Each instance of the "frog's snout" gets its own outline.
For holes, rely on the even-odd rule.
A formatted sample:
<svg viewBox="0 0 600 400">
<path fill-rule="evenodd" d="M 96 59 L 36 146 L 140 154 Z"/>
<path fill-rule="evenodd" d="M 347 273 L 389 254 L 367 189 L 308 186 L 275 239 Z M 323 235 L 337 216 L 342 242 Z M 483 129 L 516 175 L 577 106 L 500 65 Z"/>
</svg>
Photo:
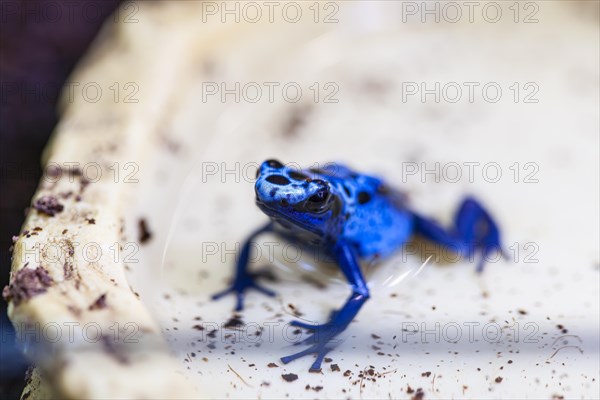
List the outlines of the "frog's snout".
<svg viewBox="0 0 600 400">
<path fill-rule="evenodd" d="M 278 191 L 280 186 L 284 186 L 290 183 L 289 179 L 283 174 L 284 165 L 279 161 L 274 159 L 270 159 L 263 162 L 258 169 L 256 178 L 255 189 L 256 200 L 261 203 L 268 203 L 274 200 Z"/>
</svg>

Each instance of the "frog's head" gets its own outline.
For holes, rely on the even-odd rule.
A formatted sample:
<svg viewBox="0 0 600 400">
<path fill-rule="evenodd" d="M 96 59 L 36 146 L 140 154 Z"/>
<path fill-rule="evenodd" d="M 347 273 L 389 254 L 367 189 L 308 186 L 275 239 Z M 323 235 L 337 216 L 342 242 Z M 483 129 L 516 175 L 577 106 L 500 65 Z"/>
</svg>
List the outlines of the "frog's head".
<svg viewBox="0 0 600 400">
<path fill-rule="evenodd" d="M 285 226 L 293 225 L 320 235 L 331 233 L 337 224 L 342 205 L 340 197 L 329 182 L 323 179 L 314 179 L 298 169 L 287 167 L 277 160 L 266 160 L 259 168 L 255 186 L 256 202 L 260 209 L 270 217 Z"/>
</svg>

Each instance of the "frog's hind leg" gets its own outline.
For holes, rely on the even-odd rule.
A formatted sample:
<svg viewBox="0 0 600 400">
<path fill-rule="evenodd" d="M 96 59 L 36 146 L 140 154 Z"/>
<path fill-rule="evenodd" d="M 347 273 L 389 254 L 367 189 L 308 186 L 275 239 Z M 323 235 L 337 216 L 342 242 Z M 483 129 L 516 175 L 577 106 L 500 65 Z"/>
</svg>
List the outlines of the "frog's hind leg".
<svg viewBox="0 0 600 400">
<path fill-rule="evenodd" d="M 477 251 L 481 251 L 481 258 L 477 266 L 477 272 L 482 272 L 486 260 L 491 253 L 498 251 L 504 256 L 506 255 L 502 248 L 499 229 L 496 223 L 487 210 L 475 199 L 468 197 L 461 204 L 454 217 L 454 226 L 447 230 L 434 220 L 413 213 L 415 224 L 415 232 L 445 247 L 455 251 L 462 255 L 472 256 Z"/>
</svg>

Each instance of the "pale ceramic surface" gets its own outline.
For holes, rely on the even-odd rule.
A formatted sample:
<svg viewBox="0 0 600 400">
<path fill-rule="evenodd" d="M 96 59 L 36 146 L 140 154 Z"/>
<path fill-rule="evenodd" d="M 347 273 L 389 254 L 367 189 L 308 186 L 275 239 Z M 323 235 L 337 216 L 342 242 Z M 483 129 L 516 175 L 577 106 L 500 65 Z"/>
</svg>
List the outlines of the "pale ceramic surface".
<svg viewBox="0 0 600 400">
<path fill-rule="evenodd" d="M 543 6 L 539 24 L 394 24 L 391 14 L 399 9 L 391 3 L 345 7 L 339 23 L 331 26 L 247 25 L 210 55 L 210 74 L 199 68 L 180 92 L 170 120 L 165 122 L 164 134 L 180 146 L 175 152 L 164 150 L 148 168 L 136 214 L 146 216 L 156 237 L 140 254 L 140 265 L 132 265 L 131 282 L 160 320 L 169 343 L 203 397 L 270 398 L 408 397 L 407 388 L 422 388 L 428 398 L 598 397 L 598 103 L 598 40 L 594 23 L 579 24 L 575 16 L 560 16 L 563 5 Z M 283 340 L 287 323 L 294 318 L 291 303 L 309 320 L 324 321 L 331 310 L 341 305 L 349 292 L 345 285 L 332 278 L 325 290 L 301 280 L 299 269 L 273 269 L 284 280 L 266 285 L 277 290 L 281 298 L 273 299 L 251 293 L 241 317 L 245 323 L 264 328 L 261 347 L 255 347 L 256 337 L 230 336 L 236 332 L 219 330 L 213 339 L 205 334 L 232 317 L 233 298 L 211 303 L 208 295 L 224 288 L 233 271 L 234 255 L 228 252 L 266 218 L 253 206 L 253 165 L 270 156 L 303 166 L 336 159 L 386 177 L 391 183 L 408 190 L 415 208 L 447 221 L 465 192 L 477 195 L 495 213 L 505 233 L 505 244 L 519 243 L 519 261 L 490 263 L 483 277 L 476 276 L 473 264 L 463 261 L 441 266 L 431 262 L 417 276 L 413 275 L 425 257 L 413 255 L 388 261 L 372 278 L 372 296 L 320 374 L 308 374 L 309 358 L 283 366 L 277 358 L 299 350 Z M 501 100 L 493 105 L 478 96 L 473 103 L 402 101 L 401 82 L 498 82 L 505 91 Z M 297 105 L 278 99 L 274 102 L 219 101 L 216 96 L 202 102 L 202 80 L 213 82 L 299 82 L 306 93 Z M 486 182 L 477 168 L 473 184 L 465 176 L 458 183 L 436 182 L 430 174 L 423 184 L 418 175 L 402 180 L 402 162 L 433 163 L 497 162 L 504 173 L 498 184 Z M 514 82 L 534 82 L 540 87 L 537 104 L 514 103 L 509 87 Z M 308 87 L 315 82 L 339 84 L 337 105 L 311 101 Z M 515 183 L 511 164 L 537 163 L 539 183 Z M 403 336 L 403 329 L 418 326 L 435 331 L 438 323 L 439 341 L 430 333 L 425 344 L 419 334 Z M 288 137 L 283 132 L 296 111 L 306 121 Z M 382 283 L 389 276 L 397 277 L 408 270 L 409 276 L 391 288 Z M 300 379 L 289 384 L 281 378 L 282 373 L 296 373 Z M 498 326 L 503 336 L 496 344 L 492 339 Z M 572 335 L 561 338 L 560 324 Z M 331 372 L 330 363 L 338 364 L 341 372 Z M 453 342 L 457 325 L 463 336 Z M 483 327 L 492 321 L 486 341 Z M 357 14 L 371 15 L 358 24 Z M 358 376 L 372 367 L 375 375 Z M 203 332 L 191 328 L 199 324 L 208 328 Z M 529 264 L 523 258 L 537 250 Z M 207 253 L 215 243 L 219 254 Z M 274 248 L 280 255 L 283 243 Z"/>
</svg>

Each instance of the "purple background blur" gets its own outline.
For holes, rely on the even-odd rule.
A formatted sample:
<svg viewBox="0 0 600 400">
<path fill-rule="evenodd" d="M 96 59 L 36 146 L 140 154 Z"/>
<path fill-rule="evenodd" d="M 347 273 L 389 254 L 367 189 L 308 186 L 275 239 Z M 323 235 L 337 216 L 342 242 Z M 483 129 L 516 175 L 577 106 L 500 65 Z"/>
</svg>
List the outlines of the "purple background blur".
<svg viewBox="0 0 600 400">
<path fill-rule="evenodd" d="M 0 288 L 7 284 L 10 270 L 10 255 L 11 237 L 19 232 L 24 218 L 24 210 L 29 204 L 41 174 L 41 153 L 57 121 L 56 104 L 62 85 L 97 33 L 102 23 L 115 10 L 119 0 L 0 0 Z M 23 376 L 28 364 L 14 344 L 14 332 L 6 316 L 6 303 L 0 300 L 0 399 L 19 398 L 24 384 Z"/>
</svg>

